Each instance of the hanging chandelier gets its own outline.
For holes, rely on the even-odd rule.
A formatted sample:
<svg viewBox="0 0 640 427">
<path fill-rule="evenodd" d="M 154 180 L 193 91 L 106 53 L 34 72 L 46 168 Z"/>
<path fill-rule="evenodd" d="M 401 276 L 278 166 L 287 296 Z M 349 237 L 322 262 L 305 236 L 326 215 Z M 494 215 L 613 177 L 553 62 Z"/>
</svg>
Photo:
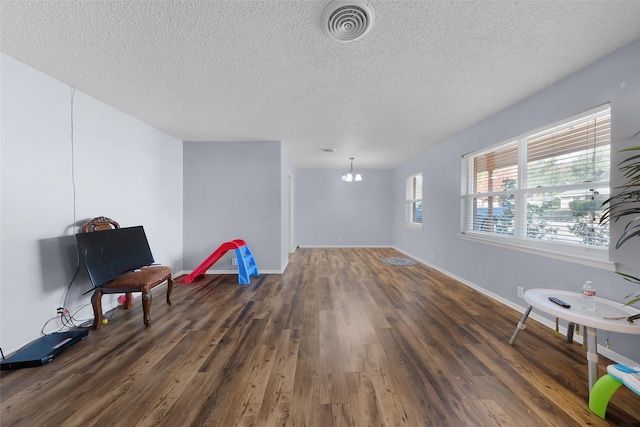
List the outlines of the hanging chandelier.
<svg viewBox="0 0 640 427">
<path fill-rule="evenodd" d="M 350 168 L 348 172 L 343 173 L 341 177 L 341 181 L 348 182 L 352 182 L 354 181 L 359 182 L 363 180 L 362 175 L 358 172 L 357 171 L 354 175 L 353 164 L 354 157 L 350 157 Z"/>
</svg>

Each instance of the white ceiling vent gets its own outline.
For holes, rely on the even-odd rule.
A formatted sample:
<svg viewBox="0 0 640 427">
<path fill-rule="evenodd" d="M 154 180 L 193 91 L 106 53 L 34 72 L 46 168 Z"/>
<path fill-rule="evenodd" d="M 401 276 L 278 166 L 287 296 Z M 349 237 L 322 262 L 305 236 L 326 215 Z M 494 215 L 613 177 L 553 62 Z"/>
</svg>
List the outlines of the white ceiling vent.
<svg viewBox="0 0 640 427">
<path fill-rule="evenodd" d="M 323 12 L 321 25 L 324 32 L 328 37 L 339 42 L 349 42 L 357 40 L 364 36 L 373 26 L 375 19 L 375 12 L 372 6 L 365 0 L 335 0 L 328 5 Z"/>
</svg>

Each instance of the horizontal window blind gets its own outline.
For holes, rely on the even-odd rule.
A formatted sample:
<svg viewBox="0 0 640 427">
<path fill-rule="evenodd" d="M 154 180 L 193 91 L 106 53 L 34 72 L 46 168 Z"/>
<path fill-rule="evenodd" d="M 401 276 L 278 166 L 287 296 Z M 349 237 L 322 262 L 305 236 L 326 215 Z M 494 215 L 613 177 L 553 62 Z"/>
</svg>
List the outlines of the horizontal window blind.
<svg viewBox="0 0 640 427">
<path fill-rule="evenodd" d="M 462 221 L 463 232 L 474 232 L 499 237 L 529 241 L 547 241 L 571 246 L 608 247 L 609 231 L 607 225 L 601 226 L 599 220 L 603 210 L 602 204 L 609 196 L 610 156 L 610 111 L 607 105 L 560 124 L 497 146 L 479 153 L 463 156 L 463 176 L 467 185 L 463 186 Z"/>
<path fill-rule="evenodd" d="M 506 180 L 517 180 L 518 164 L 518 145 L 515 143 L 497 149 L 474 158 L 474 176 L 475 180 L 472 192 L 477 193 L 484 193 L 497 191 L 501 191 L 504 185 Z"/>
<path fill-rule="evenodd" d="M 423 221 L 422 203 L 423 191 L 423 178 L 421 173 L 407 177 L 406 200 L 406 223 L 409 224 L 421 225 Z"/>
<path fill-rule="evenodd" d="M 610 136 L 610 117 L 599 115 L 583 122 L 559 129 L 527 140 L 527 187 L 531 188 L 597 182 L 609 182 Z"/>
<path fill-rule="evenodd" d="M 422 198 L 422 174 L 417 175 L 413 176 L 412 180 L 411 191 L 411 199 L 416 200 L 421 200 Z"/>
</svg>

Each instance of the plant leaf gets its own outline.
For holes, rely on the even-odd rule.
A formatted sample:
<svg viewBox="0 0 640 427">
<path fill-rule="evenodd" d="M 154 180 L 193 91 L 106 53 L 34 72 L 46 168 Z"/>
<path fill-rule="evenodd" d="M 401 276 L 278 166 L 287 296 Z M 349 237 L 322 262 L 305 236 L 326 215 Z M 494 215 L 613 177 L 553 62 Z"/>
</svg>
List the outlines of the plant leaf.
<svg viewBox="0 0 640 427">
<path fill-rule="evenodd" d="M 616 244 L 616 249 L 619 249 L 621 245 L 631 238 L 636 236 L 640 236 L 640 226 L 637 226 L 632 228 L 626 232 L 619 238 L 617 243 Z"/>
<path fill-rule="evenodd" d="M 629 301 L 626 304 L 625 302 L 625 306 L 631 305 L 636 303 L 639 302 L 640 302 L 640 297 L 633 299 Z"/>
<path fill-rule="evenodd" d="M 640 278 L 638 278 L 628 274 L 618 272 L 617 274 L 621 276 L 626 280 L 631 282 L 634 283 L 640 284 Z M 626 296 L 625 299 L 635 295 L 635 293 L 633 293 L 631 294 Z"/>
<path fill-rule="evenodd" d="M 618 150 L 618 152 L 624 152 L 629 151 L 640 150 L 640 146 L 633 146 L 635 147 L 630 147 Z M 631 138 L 632 138 L 640 134 L 640 131 L 636 132 Z"/>
<path fill-rule="evenodd" d="M 639 221 L 640 221 L 640 215 L 639 217 L 633 218 L 625 227 L 625 232 L 630 229 L 630 227 L 634 228 L 636 227 L 640 227 L 640 223 L 633 225 L 635 223 Z"/>
<path fill-rule="evenodd" d="M 615 188 L 619 192 L 610 196 L 602 205 L 604 209 L 599 221 L 600 225 L 612 221 L 616 222 L 624 218 L 626 222 L 623 234 L 618 240 L 616 244 L 616 249 L 618 249 L 631 238 L 640 237 L 640 216 L 636 216 L 640 213 L 640 154 L 633 154 L 618 164 L 618 169 L 628 181 L 621 186 Z M 640 151 L 640 146 L 633 146 L 617 151 L 622 152 Z M 630 280 L 640 284 L 640 279 L 630 276 L 623 275 L 626 280 Z M 640 135 L 640 131 L 637 131 L 630 139 Z M 632 219 L 628 219 L 629 215 L 633 215 Z"/>
</svg>

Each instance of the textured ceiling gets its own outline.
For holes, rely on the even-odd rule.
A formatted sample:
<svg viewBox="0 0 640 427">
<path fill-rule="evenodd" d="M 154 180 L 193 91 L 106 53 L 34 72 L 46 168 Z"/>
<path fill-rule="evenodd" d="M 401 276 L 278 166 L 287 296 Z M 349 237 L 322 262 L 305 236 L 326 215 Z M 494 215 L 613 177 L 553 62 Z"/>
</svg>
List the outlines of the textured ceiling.
<svg viewBox="0 0 640 427">
<path fill-rule="evenodd" d="M 392 167 L 592 63 L 640 37 L 640 2 L 544 1 L 509 2 L 505 1 L 454 2 L 444 1 L 370 1 L 376 12 L 375 25 L 365 37 L 352 43 L 338 43 L 324 36 L 319 21 L 327 1 L 1 1 L 1 49 L 4 53 L 173 136 L 187 141 L 280 140 L 297 168 L 345 168 L 353 155 L 358 169 Z M 336 148 L 334 155 L 320 151 L 324 147 Z"/>
</svg>

